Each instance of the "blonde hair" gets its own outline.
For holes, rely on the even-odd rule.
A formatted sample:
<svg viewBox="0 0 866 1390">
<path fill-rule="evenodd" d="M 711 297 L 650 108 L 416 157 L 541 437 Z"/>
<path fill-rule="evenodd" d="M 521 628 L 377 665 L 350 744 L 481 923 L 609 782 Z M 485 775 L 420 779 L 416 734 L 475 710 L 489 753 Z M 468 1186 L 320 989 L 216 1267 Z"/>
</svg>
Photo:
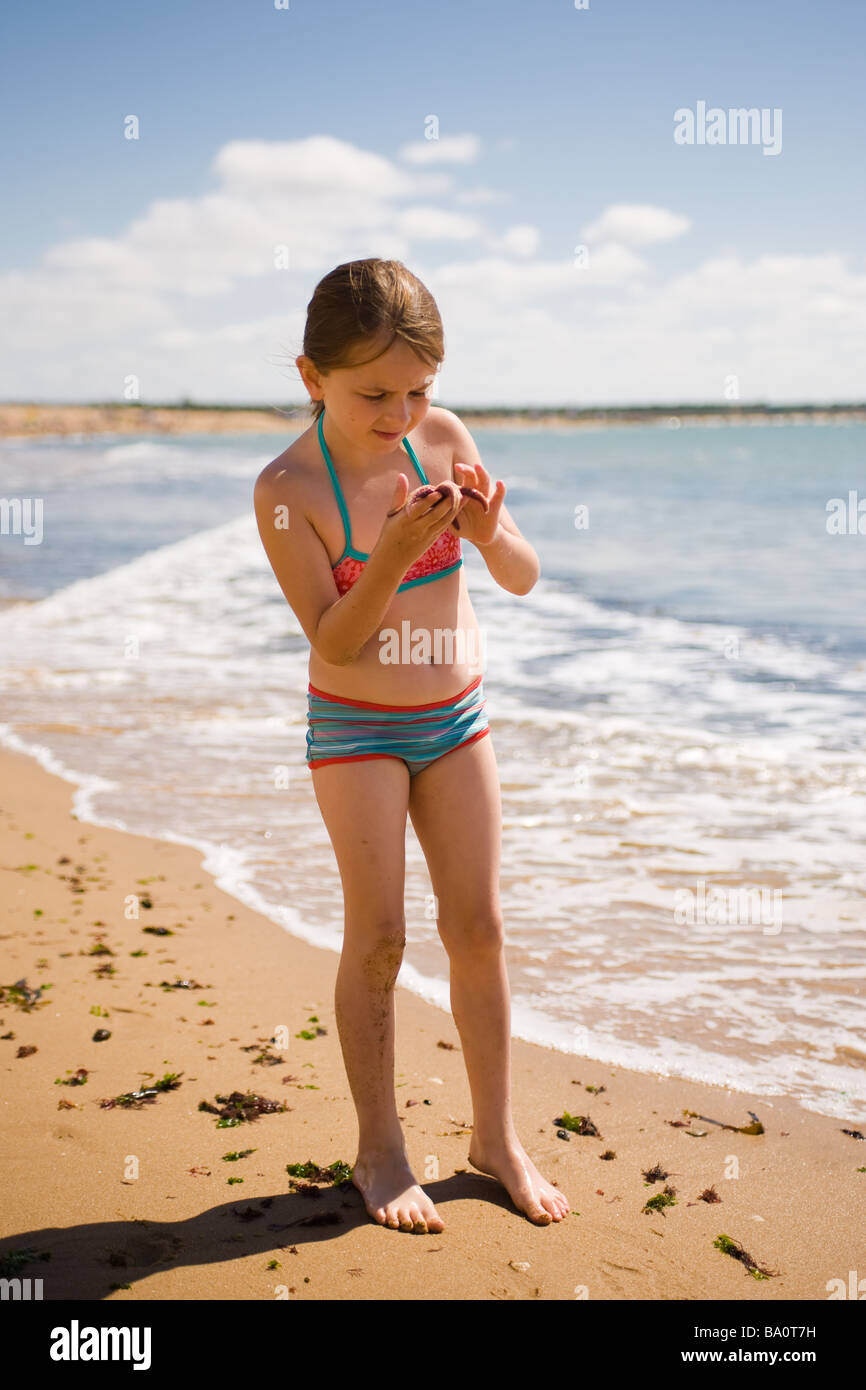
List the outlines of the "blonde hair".
<svg viewBox="0 0 866 1390">
<path fill-rule="evenodd" d="M 343 263 L 329 272 L 317 285 L 308 306 L 303 341 L 303 354 L 324 374 L 335 368 L 362 365 L 379 357 L 399 338 L 408 344 L 418 356 L 432 367 L 438 367 L 445 355 L 444 330 L 434 298 L 424 284 L 400 261 L 370 258 Z M 324 411 L 324 401 L 310 401 L 314 423 Z M 356 359 L 353 353 L 366 347 L 376 349 L 373 356 Z M 382 347 L 375 346 L 387 337 Z"/>
</svg>

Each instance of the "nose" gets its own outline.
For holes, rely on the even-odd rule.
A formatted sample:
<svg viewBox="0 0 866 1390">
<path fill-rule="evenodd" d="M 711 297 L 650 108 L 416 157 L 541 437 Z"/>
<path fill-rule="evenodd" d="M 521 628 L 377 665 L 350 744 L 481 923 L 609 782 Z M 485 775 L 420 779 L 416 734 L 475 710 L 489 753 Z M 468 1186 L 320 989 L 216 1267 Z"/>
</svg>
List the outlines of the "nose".
<svg viewBox="0 0 866 1390">
<path fill-rule="evenodd" d="M 382 426 L 383 431 L 387 433 L 405 432 L 407 426 L 411 421 L 411 412 L 406 406 L 401 413 L 400 417 L 394 416 L 388 417 L 388 424 Z"/>
</svg>

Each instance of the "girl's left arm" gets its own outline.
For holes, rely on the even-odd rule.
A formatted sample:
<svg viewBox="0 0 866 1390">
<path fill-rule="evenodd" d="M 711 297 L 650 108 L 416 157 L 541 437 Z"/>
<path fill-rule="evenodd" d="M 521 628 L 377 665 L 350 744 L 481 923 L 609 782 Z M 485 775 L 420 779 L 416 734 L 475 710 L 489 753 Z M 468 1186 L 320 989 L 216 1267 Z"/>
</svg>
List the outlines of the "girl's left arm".
<svg viewBox="0 0 866 1390">
<path fill-rule="evenodd" d="M 453 444 L 452 465 L 453 480 L 460 486 L 474 487 L 487 497 L 489 509 L 485 515 L 479 502 L 468 498 L 459 513 L 459 533 L 465 539 L 473 541 L 486 563 L 488 570 L 496 582 L 509 592 L 519 595 L 528 594 L 540 576 L 540 564 L 536 551 L 524 537 L 504 505 L 506 485 L 499 479 L 492 490 L 490 476 L 484 467 L 472 436 L 457 415 L 444 411 L 449 417 Z"/>
<path fill-rule="evenodd" d="M 522 535 L 503 505 L 499 515 L 499 523 L 493 540 L 485 544 L 476 543 L 491 575 L 500 586 L 510 592 L 519 595 L 527 594 L 534 586 L 540 576 L 540 564 L 536 551 Z"/>
</svg>

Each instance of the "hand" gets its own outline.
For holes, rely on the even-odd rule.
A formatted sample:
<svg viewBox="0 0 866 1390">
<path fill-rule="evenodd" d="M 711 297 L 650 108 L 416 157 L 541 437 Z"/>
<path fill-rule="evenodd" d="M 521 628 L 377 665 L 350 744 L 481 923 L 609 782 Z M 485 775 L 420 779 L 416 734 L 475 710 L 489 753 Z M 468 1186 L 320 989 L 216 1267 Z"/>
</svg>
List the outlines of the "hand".
<svg viewBox="0 0 866 1390">
<path fill-rule="evenodd" d="M 464 496 L 460 512 L 459 525 L 456 520 L 452 523 L 463 537 L 480 546 L 491 543 L 495 537 L 499 523 L 499 515 L 506 493 L 506 484 L 498 479 L 492 494 L 490 490 L 490 475 L 482 464 L 472 465 L 455 462 L 454 469 L 458 486 L 478 493 L 483 501 Z"/>
<path fill-rule="evenodd" d="M 449 480 L 434 487 L 428 485 L 417 488 L 410 495 L 408 479 L 404 473 L 399 473 L 386 518 L 382 528 L 377 546 L 381 544 L 396 551 L 407 569 L 419 558 L 454 519 L 464 499 L 457 484 Z"/>
</svg>

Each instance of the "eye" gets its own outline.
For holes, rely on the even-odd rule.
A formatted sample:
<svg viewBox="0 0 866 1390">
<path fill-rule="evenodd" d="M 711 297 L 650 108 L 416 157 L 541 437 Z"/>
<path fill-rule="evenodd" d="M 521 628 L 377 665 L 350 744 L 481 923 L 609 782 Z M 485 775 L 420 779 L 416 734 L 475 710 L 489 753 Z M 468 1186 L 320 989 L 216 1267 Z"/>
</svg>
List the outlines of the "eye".
<svg viewBox="0 0 866 1390">
<path fill-rule="evenodd" d="M 371 401 L 379 401 L 385 398 L 385 393 L 381 393 L 376 395 L 366 395 L 362 393 L 358 393 L 362 395 L 362 398 Z M 429 387 L 422 390 L 410 393 L 412 395 L 421 398 L 426 398 Z"/>
</svg>

